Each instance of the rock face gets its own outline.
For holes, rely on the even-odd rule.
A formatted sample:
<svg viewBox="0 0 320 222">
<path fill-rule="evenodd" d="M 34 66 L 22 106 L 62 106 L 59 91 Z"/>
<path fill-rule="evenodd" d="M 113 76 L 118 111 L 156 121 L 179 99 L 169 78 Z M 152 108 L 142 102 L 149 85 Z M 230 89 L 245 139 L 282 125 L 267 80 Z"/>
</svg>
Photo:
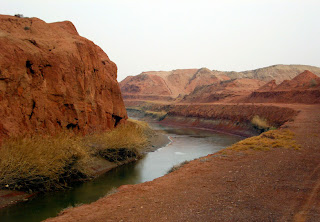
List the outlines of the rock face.
<svg viewBox="0 0 320 222">
<path fill-rule="evenodd" d="M 0 15 L 0 138 L 19 135 L 32 132 L 40 132 L 51 133 L 64 128 L 69 128 L 77 130 L 85 134 L 90 132 L 111 129 L 122 120 L 128 118 L 126 113 L 117 79 L 117 67 L 99 47 L 92 42 L 80 36 L 72 23 L 67 21 L 48 24 L 38 18 L 22 18 Z"/>
</svg>

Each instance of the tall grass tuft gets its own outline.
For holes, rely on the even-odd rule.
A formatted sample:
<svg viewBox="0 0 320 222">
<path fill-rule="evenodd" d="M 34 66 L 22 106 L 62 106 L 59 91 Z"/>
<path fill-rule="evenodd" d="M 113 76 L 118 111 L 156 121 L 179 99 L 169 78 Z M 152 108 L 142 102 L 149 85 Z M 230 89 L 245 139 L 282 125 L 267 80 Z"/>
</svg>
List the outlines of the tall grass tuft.
<svg viewBox="0 0 320 222">
<path fill-rule="evenodd" d="M 113 162 L 117 162 L 126 160 L 128 158 L 137 158 L 141 156 L 141 151 L 144 147 L 148 145 L 148 135 L 152 130 L 149 128 L 147 123 L 135 120 L 128 120 L 126 124 L 121 125 L 111 132 L 107 132 L 100 134 L 91 135 L 86 138 L 90 145 L 94 150 L 95 154 L 101 156 L 107 160 Z"/>
<path fill-rule="evenodd" d="M 102 157 L 110 161 L 122 161 L 131 157 L 138 158 L 144 146 L 148 145 L 148 133 L 152 132 L 147 124 L 137 121 L 127 121 L 127 123 L 119 126 L 114 130 L 110 132 L 99 133 L 84 137 L 77 135 L 71 131 L 66 131 L 54 136 L 42 135 L 35 135 L 28 137 L 24 137 L 12 138 L 4 141 L 0 148 L 0 188 L 4 188 L 29 191 L 44 191 L 64 188 L 68 186 L 69 182 L 75 179 L 88 178 L 92 175 L 92 163 L 97 157 Z"/>
<path fill-rule="evenodd" d="M 251 122 L 255 127 L 261 130 L 267 130 L 272 127 L 268 124 L 268 123 L 266 119 L 262 118 L 257 115 L 256 115 L 252 118 Z"/>
<path fill-rule="evenodd" d="M 80 137 L 75 136 L 72 132 L 64 132 L 54 136 L 48 136 L 36 135 L 26 138 L 12 138 L 4 142 L 1 147 L 0 158 L 0 185 L 14 189 L 19 189 L 23 188 L 44 190 L 60 188 L 64 186 L 65 182 L 64 179 L 70 177 L 74 174 L 86 174 L 84 167 L 79 167 L 80 171 L 74 168 L 75 163 L 79 161 L 83 164 L 90 160 L 90 152 L 84 144 Z"/>
</svg>

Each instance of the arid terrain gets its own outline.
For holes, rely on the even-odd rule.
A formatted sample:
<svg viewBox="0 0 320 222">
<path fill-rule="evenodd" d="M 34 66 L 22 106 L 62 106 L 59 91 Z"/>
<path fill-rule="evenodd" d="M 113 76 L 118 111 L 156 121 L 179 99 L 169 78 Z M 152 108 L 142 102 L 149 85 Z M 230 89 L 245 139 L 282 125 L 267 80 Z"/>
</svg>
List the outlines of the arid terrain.
<svg viewBox="0 0 320 222">
<path fill-rule="evenodd" d="M 144 153 L 155 149 L 168 139 L 155 134 L 145 123 L 128 119 L 128 114 L 154 120 L 173 125 L 204 128 L 242 136 L 247 138 L 221 151 L 176 167 L 175 171 L 152 181 L 136 185 L 123 185 L 113 193 L 95 202 L 64 210 L 55 218 L 50 218 L 46 221 L 320 221 L 320 68 L 306 65 L 276 65 L 258 69 L 240 72 L 211 70 L 206 68 L 194 69 L 179 69 L 171 71 L 151 71 L 128 77 L 118 84 L 117 79 L 117 67 L 99 47 L 89 40 L 80 36 L 71 22 L 47 23 L 39 19 L 0 15 L 0 146 L 0 206 L 4 207 L 17 201 L 26 200 L 38 191 L 43 192 L 59 189 L 78 179 L 89 180 L 113 167 L 139 159 Z"/>
<path fill-rule="evenodd" d="M 26 18 L 20 15 L 16 16 L 0 15 L 0 152 L 0 208 L 25 200 L 42 190 L 59 189 L 68 183 L 64 178 L 72 178 L 77 180 L 84 176 L 88 179 L 104 172 L 119 165 L 91 152 L 88 145 L 83 146 L 85 135 L 102 134 L 126 123 L 127 115 L 117 79 L 117 65 L 110 60 L 105 52 L 91 41 L 79 35 L 74 25 L 70 21 L 47 23 L 37 18 Z M 134 123 L 134 129 L 139 129 L 138 124 Z M 113 135 L 114 140 L 119 144 L 119 140 Z M 131 155 L 131 161 L 137 158 Z M 136 130 L 129 129 L 131 133 Z"/>
<path fill-rule="evenodd" d="M 231 151 L 221 152 L 190 162 L 175 172 L 150 182 L 137 185 L 129 185 L 120 187 L 117 192 L 94 203 L 67 210 L 58 217 L 47 221 L 318 221 L 320 213 L 320 181 L 319 160 L 320 156 L 318 149 L 320 145 L 320 105 L 281 105 L 300 111 L 295 120 L 282 126 L 282 128 L 292 130 L 295 134 L 295 140 L 302 147 L 298 150 L 281 148 L 276 148 L 266 151 L 253 151 L 247 152 Z"/>
<path fill-rule="evenodd" d="M 261 135 L 244 140 L 231 147 L 214 154 L 189 162 L 174 172 L 147 183 L 121 186 L 116 193 L 102 198 L 96 202 L 63 211 L 59 216 L 46 221 L 318 221 L 320 216 L 320 172 L 319 168 L 320 126 L 319 78 L 309 71 L 299 70 L 295 67 L 290 71 L 290 67 L 279 66 L 287 71 L 269 74 L 260 70 L 241 73 L 234 79 L 236 73 L 229 73 L 229 78 L 211 78 L 212 82 L 206 80 L 208 85 L 199 85 L 188 91 L 185 82 L 179 86 L 174 83 L 176 92 L 171 94 L 168 86 L 158 76 L 168 78 L 168 74 L 150 72 L 150 80 L 147 74 L 141 74 L 146 81 L 139 79 L 134 87 L 135 76 L 121 82 L 121 86 L 129 113 L 142 113 L 146 116 L 157 117 L 164 123 L 207 128 L 244 135 L 252 136 L 264 131 L 277 128 Z M 159 84 L 152 87 L 158 92 L 148 94 L 149 88 L 143 88 L 143 84 L 150 85 L 155 75 Z M 260 127 L 252 120 L 258 115 L 266 125 Z M 269 77 L 261 77 L 261 72 Z M 159 95 L 156 97 L 148 97 L 148 95 Z M 271 140 L 272 146 L 266 145 Z M 130 88 L 137 91 L 126 91 Z M 167 89 L 162 91 L 162 87 Z"/>
<path fill-rule="evenodd" d="M 239 72 L 231 72 L 211 70 L 206 68 L 196 69 L 185 69 L 169 71 L 160 71 L 144 72 L 136 76 L 129 76 L 120 83 L 122 95 L 125 100 L 129 100 L 133 99 L 138 100 L 178 101 L 195 102 L 212 102 L 225 99 L 233 100 L 236 98 L 247 95 L 251 92 L 258 89 L 263 85 L 270 81 L 274 80 L 278 84 L 285 80 L 289 81 L 306 70 L 308 70 L 318 76 L 320 76 L 320 68 L 311 66 L 297 65 L 275 65 L 268 67 L 249 71 Z M 308 84 L 314 84 L 313 82 Z"/>
</svg>

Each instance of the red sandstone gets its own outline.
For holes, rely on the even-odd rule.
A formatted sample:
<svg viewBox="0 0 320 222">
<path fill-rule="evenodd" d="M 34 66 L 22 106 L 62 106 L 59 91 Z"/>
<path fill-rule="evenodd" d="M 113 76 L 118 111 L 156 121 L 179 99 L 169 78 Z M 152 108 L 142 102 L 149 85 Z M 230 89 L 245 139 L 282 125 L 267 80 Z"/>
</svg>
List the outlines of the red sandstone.
<svg viewBox="0 0 320 222">
<path fill-rule="evenodd" d="M 80 36 L 72 23 L 67 21 L 48 24 L 38 18 L 22 18 L 0 15 L 0 120 L 0 139 L 9 136 L 15 136 L 32 132 L 51 133 L 64 128 L 73 128 L 83 133 L 111 129 L 121 120 L 128 118 L 126 113 L 117 79 L 117 67 L 100 48 L 91 41 Z"/>
</svg>

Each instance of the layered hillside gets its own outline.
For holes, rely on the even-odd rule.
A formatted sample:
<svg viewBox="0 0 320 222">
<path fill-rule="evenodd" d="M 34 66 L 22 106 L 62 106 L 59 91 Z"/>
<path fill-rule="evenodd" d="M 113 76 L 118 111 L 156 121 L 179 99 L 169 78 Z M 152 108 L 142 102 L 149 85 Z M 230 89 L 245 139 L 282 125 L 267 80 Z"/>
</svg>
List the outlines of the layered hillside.
<svg viewBox="0 0 320 222">
<path fill-rule="evenodd" d="M 51 133 L 66 128 L 74 129 L 84 133 L 103 130 L 111 129 L 123 119 L 128 118 L 126 113 L 117 79 L 117 67 L 99 47 L 87 39 L 80 36 L 72 23 L 67 21 L 49 24 L 37 18 L 21 18 L 10 16 L 0 15 L 0 138 L 36 132 L 44 132 Z"/>
<path fill-rule="evenodd" d="M 291 80 L 284 80 L 281 84 L 277 85 L 274 80 L 268 83 L 257 90 L 253 92 L 246 98 L 240 101 L 243 102 L 257 102 L 261 103 L 265 102 L 282 103 L 305 103 L 309 104 L 320 103 L 320 77 L 307 70 L 306 70 Z"/>
<path fill-rule="evenodd" d="M 240 92 L 240 87 L 236 85 L 248 85 L 248 88 L 243 88 L 246 94 L 258 89 L 261 85 L 256 83 L 259 81 L 267 82 L 273 80 L 275 84 L 283 81 L 292 79 L 305 70 L 309 70 L 317 75 L 320 75 L 320 68 L 311 66 L 297 65 L 276 65 L 254 70 L 240 72 L 227 72 L 214 70 L 210 70 L 206 68 L 196 69 L 185 69 L 169 71 L 158 71 L 144 72 L 136 76 L 130 76 L 128 77 L 120 83 L 122 93 L 125 99 L 156 100 L 172 100 L 176 98 L 180 95 L 180 99 L 184 95 L 200 93 L 199 87 L 208 85 L 212 85 L 212 92 L 216 92 L 213 90 L 222 90 L 225 86 L 223 83 L 221 86 L 220 82 L 226 81 L 230 80 L 231 82 L 230 84 L 234 84 L 235 90 L 230 86 L 228 90 Z M 210 87 L 206 87 L 200 91 L 209 91 Z M 233 92 L 226 92 L 226 94 L 233 94 Z M 233 83 L 231 80 L 238 80 Z M 213 99 L 209 99 L 210 102 Z"/>
<path fill-rule="evenodd" d="M 311 66 L 305 65 L 274 65 L 272 66 L 266 67 L 258 69 L 240 72 L 225 72 L 225 75 L 232 79 L 247 78 L 254 79 L 258 79 L 264 81 L 269 81 L 274 80 L 278 83 L 279 83 L 285 80 L 289 80 L 292 79 L 299 74 L 306 70 L 308 70 L 317 75 L 320 76 L 320 68 L 318 67 Z"/>
<path fill-rule="evenodd" d="M 265 82 L 259 80 L 253 79 L 233 79 L 235 80 L 230 80 L 218 82 L 210 85 L 205 85 L 197 87 L 194 91 L 184 97 L 180 102 L 204 102 L 204 103 L 220 101 L 227 101 L 229 102 L 239 97 L 249 95 L 249 94 L 265 84 Z"/>
<path fill-rule="evenodd" d="M 184 69 L 169 71 L 158 71 L 144 72 L 136 76 L 129 76 L 120 83 L 121 90 L 123 94 L 124 98 L 148 98 L 148 96 L 153 96 L 152 98 L 156 99 L 156 97 L 163 99 L 174 98 L 180 95 L 190 94 L 194 89 L 198 86 L 210 84 L 218 82 L 222 79 L 229 79 L 228 77 L 224 76 L 217 75 L 212 71 L 206 68 L 199 69 Z"/>
</svg>

